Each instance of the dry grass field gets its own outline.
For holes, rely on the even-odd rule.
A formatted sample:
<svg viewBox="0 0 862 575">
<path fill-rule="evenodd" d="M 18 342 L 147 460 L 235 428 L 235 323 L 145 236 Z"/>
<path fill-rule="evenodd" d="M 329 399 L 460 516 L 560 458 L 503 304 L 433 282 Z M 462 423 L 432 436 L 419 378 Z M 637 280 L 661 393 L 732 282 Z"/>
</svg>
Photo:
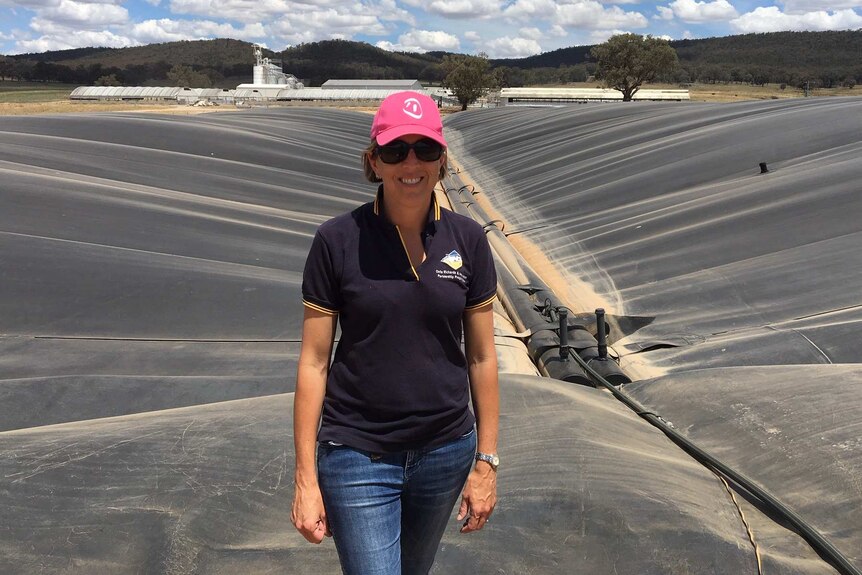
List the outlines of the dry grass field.
<svg viewBox="0 0 862 575">
<path fill-rule="evenodd" d="M 803 90 L 788 86 L 782 90 L 778 84 L 770 84 L 763 86 L 756 86 L 745 84 L 694 84 L 688 87 L 691 101 L 708 102 L 725 102 L 795 98 L 805 97 Z M 833 89 L 813 89 L 809 92 L 811 97 L 836 96 L 853 96 L 862 95 L 862 89 L 835 88 Z M 583 88 L 599 88 L 603 86 L 594 82 L 566 84 L 566 87 Z M 650 84 L 643 87 L 651 89 L 680 89 L 680 86 L 672 84 Z"/>
<path fill-rule="evenodd" d="M 0 101 L 0 115 L 27 115 L 104 112 L 133 112 L 187 115 L 218 111 L 232 111 L 237 109 L 232 106 L 219 106 L 201 107 L 173 104 L 162 104 L 150 102 L 74 102 L 67 100 L 57 100 L 45 102 L 16 102 L 12 103 Z"/>
<path fill-rule="evenodd" d="M 26 115 L 125 111 L 144 112 L 154 112 L 170 114 L 195 114 L 219 110 L 234 110 L 234 106 L 225 106 L 199 107 L 184 105 L 149 102 L 75 102 L 68 99 L 75 86 L 60 84 L 47 84 L 23 82 L 0 81 L 0 115 Z"/>
<path fill-rule="evenodd" d="M 136 112 L 153 112 L 171 114 L 195 114 L 216 111 L 227 111 L 237 109 L 229 105 L 205 107 L 149 102 L 74 102 L 68 99 L 73 87 L 67 85 L 1 81 L 0 86 L 0 115 L 20 115 L 131 111 Z M 706 102 L 730 102 L 752 100 L 763 100 L 805 97 L 802 90 L 790 87 L 783 90 L 777 85 L 757 86 L 738 84 L 726 84 L 704 85 L 696 84 L 689 87 L 691 101 Z M 814 97 L 835 96 L 862 96 L 862 89 L 837 88 L 833 89 L 813 89 L 810 95 Z M 601 87 L 594 83 L 577 83 L 566 85 L 570 87 L 587 88 Z M 679 88 L 674 85 L 656 85 L 649 88 Z"/>
</svg>

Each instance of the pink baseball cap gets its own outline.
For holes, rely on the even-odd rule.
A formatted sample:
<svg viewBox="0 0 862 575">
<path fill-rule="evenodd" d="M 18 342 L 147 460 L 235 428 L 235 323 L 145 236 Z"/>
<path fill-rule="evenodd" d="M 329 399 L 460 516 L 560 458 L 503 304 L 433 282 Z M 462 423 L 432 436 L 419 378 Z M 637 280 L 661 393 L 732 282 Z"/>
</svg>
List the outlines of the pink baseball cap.
<svg viewBox="0 0 862 575">
<path fill-rule="evenodd" d="M 442 121 L 435 101 L 427 95 L 415 92 L 406 91 L 393 94 L 384 99 L 375 115 L 371 130 L 371 137 L 380 145 L 384 145 L 402 136 L 414 134 L 424 136 L 434 140 L 446 147 L 448 147 L 442 133 Z"/>
</svg>

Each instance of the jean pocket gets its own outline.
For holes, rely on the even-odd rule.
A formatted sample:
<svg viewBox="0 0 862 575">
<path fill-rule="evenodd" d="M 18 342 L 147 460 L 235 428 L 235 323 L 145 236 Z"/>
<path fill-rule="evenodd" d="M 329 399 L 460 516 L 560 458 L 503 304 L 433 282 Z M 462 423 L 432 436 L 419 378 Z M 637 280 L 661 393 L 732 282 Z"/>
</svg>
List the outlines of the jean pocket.
<svg viewBox="0 0 862 575">
<path fill-rule="evenodd" d="M 318 460 L 322 457 L 335 452 L 345 447 L 344 445 L 336 442 L 330 441 L 319 441 L 318 443 L 317 456 Z"/>
</svg>

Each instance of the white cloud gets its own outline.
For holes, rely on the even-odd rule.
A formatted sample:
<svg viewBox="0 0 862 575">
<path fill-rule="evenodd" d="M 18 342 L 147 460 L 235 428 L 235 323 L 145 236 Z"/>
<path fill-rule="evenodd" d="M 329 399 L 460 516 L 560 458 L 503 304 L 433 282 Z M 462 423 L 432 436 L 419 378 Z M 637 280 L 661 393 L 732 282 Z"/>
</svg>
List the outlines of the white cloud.
<svg viewBox="0 0 862 575">
<path fill-rule="evenodd" d="M 456 19 L 483 18 L 499 15 L 501 11 L 501 0 L 431 0 L 431 2 L 425 5 L 425 10 L 430 13 Z"/>
<path fill-rule="evenodd" d="M 487 42 L 481 47 L 493 58 L 521 58 L 537 54 L 541 52 L 541 47 L 536 40 L 520 37 L 516 38 L 502 37 Z"/>
<path fill-rule="evenodd" d="M 824 11 L 809 12 L 802 14 L 787 14 L 780 11 L 778 7 L 771 6 L 769 7 L 760 7 L 735 19 L 731 20 L 730 24 L 735 31 L 742 33 L 786 31 L 817 31 L 854 29 L 862 27 L 862 17 L 851 9 L 837 10 L 831 13 Z"/>
<path fill-rule="evenodd" d="M 58 5 L 61 0 L 0 0 L 0 6 L 7 6 L 13 8 L 21 8 L 31 10 Z"/>
<path fill-rule="evenodd" d="M 238 29 L 232 25 L 203 20 L 174 20 L 166 18 L 162 19 L 153 19 L 130 25 L 127 34 L 136 41 L 144 44 L 188 40 L 195 40 L 216 37 L 226 37 L 249 40 L 255 40 L 266 36 L 266 32 L 262 24 L 250 24 Z"/>
<path fill-rule="evenodd" d="M 315 0 L 311 2 L 296 0 L 170 0 L 170 9 L 172 13 L 196 16 L 206 19 L 221 20 L 232 20 L 240 22 L 265 22 L 286 17 L 300 18 L 317 17 L 321 14 L 362 15 L 376 17 L 371 13 L 382 11 L 347 0 Z"/>
<path fill-rule="evenodd" d="M 24 38 L 17 41 L 17 49 L 22 52 L 44 52 L 48 50 L 63 50 L 93 46 L 103 46 L 109 48 L 122 48 L 160 42 L 174 42 L 180 40 L 196 40 L 208 38 L 235 38 L 252 41 L 256 41 L 266 37 L 266 29 L 259 23 L 251 24 L 238 28 L 233 25 L 205 20 L 174 20 L 164 18 L 117 26 L 113 26 L 113 30 L 83 30 L 34 17 L 29 27 L 41 35 L 37 39 Z"/>
<path fill-rule="evenodd" d="M 29 31 L 35 34 L 18 31 L 14 36 L 16 52 L 40 52 L 93 46 L 100 47 L 126 47 L 139 44 L 139 42 L 125 34 L 123 28 L 127 26 L 130 18 L 127 9 L 109 0 L 87 2 L 76 0 L 58 0 L 50 2 L 43 2 L 38 5 L 33 1 L 25 5 L 35 13 L 29 23 Z"/>
<path fill-rule="evenodd" d="M 557 9 L 557 3 L 552 0 L 516 0 L 514 3 L 506 8 L 503 13 L 505 17 L 517 20 L 526 21 L 536 19 L 546 19 L 551 18 Z"/>
<path fill-rule="evenodd" d="M 375 15 L 363 12 L 357 13 L 338 12 L 334 8 L 301 14 L 286 14 L 265 25 L 269 36 L 281 42 L 292 44 L 330 39 L 348 39 L 360 34 L 382 36 L 386 34 L 386 28 Z"/>
<path fill-rule="evenodd" d="M 118 35 L 108 31 L 97 32 L 93 31 L 83 31 L 72 34 L 57 36 L 45 36 L 35 39 L 21 39 L 16 44 L 17 51 L 21 53 L 36 53 L 48 51 L 87 47 L 102 47 L 119 48 L 139 45 L 139 43 L 127 37 Z"/>
<path fill-rule="evenodd" d="M 548 33 L 551 36 L 560 37 L 564 37 L 568 34 L 566 30 L 561 26 L 556 23 L 549 28 Z"/>
<path fill-rule="evenodd" d="M 579 0 L 575 3 L 558 6 L 556 20 L 559 25 L 568 28 L 580 28 L 598 30 L 607 30 L 607 26 L 623 28 L 644 28 L 648 23 L 646 17 L 637 12 L 627 12 L 616 6 L 606 8 L 594 0 Z"/>
<path fill-rule="evenodd" d="M 375 47 L 388 51 L 401 51 L 401 49 L 398 45 L 388 41 L 379 41 L 375 43 Z"/>
<path fill-rule="evenodd" d="M 465 39 L 470 40 L 468 41 L 475 42 L 481 40 L 481 37 L 479 33 L 475 31 L 466 31 L 463 35 Z"/>
<path fill-rule="evenodd" d="M 611 37 L 617 35 L 629 33 L 629 31 L 625 30 L 613 29 L 615 30 L 593 30 L 588 36 L 587 44 L 599 44 L 605 42 Z"/>
<path fill-rule="evenodd" d="M 288 29 L 272 26 L 267 27 L 269 37 L 275 36 L 279 42 L 283 43 L 287 46 L 293 46 L 298 44 L 319 41 L 320 39 L 315 30 L 305 29 Z M 331 37 L 328 39 L 335 39 Z"/>
<path fill-rule="evenodd" d="M 671 8 L 663 6 L 656 6 L 656 11 L 657 9 L 658 14 L 655 18 L 657 19 L 669 21 L 674 19 L 674 12 Z"/>
<path fill-rule="evenodd" d="M 398 21 L 406 23 L 411 26 L 416 26 L 416 18 L 409 12 L 399 7 L 395 0 L 379 0 L 377 5 L 373 6 L 372 10 L 377 13 L 378 17 L 382 20 L 387 21 Z"/>
<path fill-rule="evenodd" d="M 519 30 L 519 36 L 522 38 L 532 39 L 538 41 L 546 36 L 538 28 L 534 27 L 524 27 Z"/>
<path fill-rule="evenodd" d="M 385 34 L 386 30 L 375 15 L 359 12 L 348 12 L 329 9 L 324 11 L 317 11 L 305 14 L 299 21 L 300 26 L 312 28 L 322 32 L 324 38 L 327 31 L 335 33 L 351 35 L 358 33 L 373 35 L 380 35 Z"/>
<path fill-rule="evenodd" d="M 61 0 L 58 4 L 37 11 L 38 17 L 33 19 L 41 22 L 51 22 L 51 24 L 72 26 L 78 29 L 82 28 L 91 30 L 106 26 L 123 24 L 128 21 L 129 17 L 128 11 L 123 7 L 105 3 L 99 4 L 79 2 L 72 0 Z M 39 31 L 36 27 L 31 25 L 35 31 Z"/>
<path fill-rule="evenodd" d="M 453 52 L 460 49 L 460 43 L 457 37 L 451 34 L 441 31 L 413 30 L 399 36 L 397 44 L 386 41 L 379 42 L 375 45 L 383 49 L 393 51 L 404 51 L 424 53 L 430 51 L 448 51 Z"/>
<path fill-rule="evenodd" d="M 692 0 L 675 0 L 668 5 L 676 17 L 688 23 L 696 23 L 716 21 L 725 21 L 738 16 L 736 9 L 726 0 L 715 0 L 711 2 Z"/>
<path fill-rule="evenodd" d="M 784 4 L 784 13 L 789 14 L 801 14 L 820 11 L 833 11 L 845 9 L 862 7 L 862 0 L 787 0 L 777 3 Z"/>
</svg>

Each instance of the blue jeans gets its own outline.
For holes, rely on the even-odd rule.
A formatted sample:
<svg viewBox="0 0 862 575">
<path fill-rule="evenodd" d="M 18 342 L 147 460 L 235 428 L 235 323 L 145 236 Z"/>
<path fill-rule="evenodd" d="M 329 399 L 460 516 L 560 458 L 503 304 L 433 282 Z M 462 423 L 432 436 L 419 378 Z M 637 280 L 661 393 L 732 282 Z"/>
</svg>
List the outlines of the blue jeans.
<svg viewBox="0 0 862 575">
<path fill-rule="evenodd" d="M 473 463 L 476 446 L 475 430 L 458 439 L 435 448 L 388 454 L 375 454 L 321 441 L 318 447 L 318 474 L 329 526 L 337 549 L 343 573 L 347 575 L 427 575 L 433 563 L 441 538 Z"/>
</svg>

